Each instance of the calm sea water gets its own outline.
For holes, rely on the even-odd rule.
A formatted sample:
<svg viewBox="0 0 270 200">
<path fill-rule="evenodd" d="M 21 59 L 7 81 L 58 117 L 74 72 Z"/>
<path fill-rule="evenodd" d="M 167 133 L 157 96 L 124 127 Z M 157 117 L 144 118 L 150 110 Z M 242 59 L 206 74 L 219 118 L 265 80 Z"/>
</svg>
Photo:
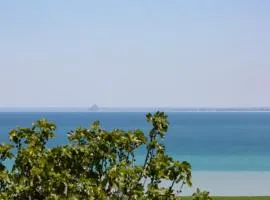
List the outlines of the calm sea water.
<svg viewBox="0 0 270 200">
<path fill-rule="evenodd" d="M 164 142 L 167 146 L 168 153 L 177 159 L 189 161 L 192 165 L 193 170 L 206 171 L 270 171 L 270 113 L 264 112 L 229 113 L 229 112 L 220 113 L 216 112 L 210 113 L 205 112 L 197 113 L 193 112 L 185 113 L 168 113 L 170 124 L 168 134 Z M 101 112 L 77 113 L 55 113 L 51 112 L 45 113 L 36 113 L 23 112 L 17 113 L 13 112 L 5 113 L 0 113 L 0 142 L 8 142 L 8 132 L 13 128 L 17 126 L 30 127 L 33 122 L 41 117 L 44 117 L 57 124 L 56 138 L 48 144 L 51 146 L 59 145 L 67 142 L 66 133 L 71 130 L 79 126 L 88 127 L 94 120 L 99 120 L 103 128 L 107 129 L 120 128 L 128 130 L 138 128 L 148 131 L 150 127 L 145 120 L 145 113 L 110 112 L 110 113 Z"/>
</svg>

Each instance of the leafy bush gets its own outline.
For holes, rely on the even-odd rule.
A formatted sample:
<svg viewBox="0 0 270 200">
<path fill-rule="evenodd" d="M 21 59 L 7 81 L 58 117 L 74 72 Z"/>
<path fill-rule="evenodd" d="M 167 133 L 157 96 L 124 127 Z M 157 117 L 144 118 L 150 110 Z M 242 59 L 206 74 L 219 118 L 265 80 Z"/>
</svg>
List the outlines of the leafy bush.
<svg viewBox="0 0 270 200">
<path fill-rule="evenodd" d="M 10 144 L 4 144 L 0 145 L 0 199 L 26 199 L 30 200 L 39 199 L 45 199 L 49 200 L 58 199 L 149 199 L 176 199 L 177 191 L 181 191 L 184 185 L 191 186 L 191 165 L 187 162 L 175 161 L 173 158 L 166 154 L 165 147 L 162 141 L 166 134 L 169 125 L 166 114 L 162 112 L 158 112 L 153 115 L 147 114 L 146 119 L 153 126 L 147 137 L 141 130 L 126 131 L 118 129 L 110 131 L 103 130 L 98 122 L 94 122 L 90 128 L 78 128 L 68 134 L 69 144 L 64 145 L 51 148 L 46 148 L 47 141 L 55 136 L 56 125 L 44 119 L 39 120 L 33 124 L 32 128 L 19 128 L 11 130 L 9 134 Z M 146 152 L 145 159 L 143 164 L 136 164 L 135 152 L 138 148 L 142 148 L 146 148 Z M 6 159 L 14 159 L 13 168 L 9 171 L 3 163 Z M 199 191 L 198 195 L 194 194 L 194 199 L 202 199 L 201 196 L 208 200 L 208 194 L 203 194 Z M 164 180 L 169 181 L 168 187 L 162 187 L 160 183 Z"/>
</svg>

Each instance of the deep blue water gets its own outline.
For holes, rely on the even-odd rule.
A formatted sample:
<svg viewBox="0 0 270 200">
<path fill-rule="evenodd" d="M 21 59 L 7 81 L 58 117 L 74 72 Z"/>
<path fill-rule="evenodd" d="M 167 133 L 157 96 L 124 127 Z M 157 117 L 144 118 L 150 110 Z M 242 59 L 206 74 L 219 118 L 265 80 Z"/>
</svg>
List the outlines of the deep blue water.
<svg viewBox="0 0 270 200">
<path fill-rule="evenodd" d="M 186 113 L 167 113 L 169 116 L 170 127 L 165 142 L 167 146 L 167 150 L 169 154 L 180 160 L 186 160 L 190 162 L 194 170 L 221 171 L 270 171 L 270 113 L 268 112 L 210 112 L 190 112 Z M 150 128 L 145 119 L 145 113 L 135 112 L 131 113 L 125 112 L 113 112 L 107 113 L 103 112 L 75 113 L 55 113 L 51 112 L 45 113 L 32 113 L 26 112 L 17 113 L 13 112 L 5 113 L 0 113 L 0 142 L 8 142 L 8 132 L 17 126 L 30 127 L 33 122 L 41 117 L 44 117 L 57 124 L 56 138 L 48 144 L 49 146 L 62 144 L 67 142 L 66 133 L 78 126 L 87 127 L 95 120 L 99 120 L 103 128 L 108 129 L 119 128 L 128 130 L 138 128 L 148 131 Z"/>
</svg>

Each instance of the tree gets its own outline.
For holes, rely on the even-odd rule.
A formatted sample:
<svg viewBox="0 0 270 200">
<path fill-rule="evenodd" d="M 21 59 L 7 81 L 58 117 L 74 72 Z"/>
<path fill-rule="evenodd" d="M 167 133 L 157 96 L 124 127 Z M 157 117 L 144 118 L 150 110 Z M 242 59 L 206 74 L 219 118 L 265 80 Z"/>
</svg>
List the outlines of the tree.
<svg viewBox="0 0 270 200">
<path fill-rule="evenodd" d="M 10 144 L 2 144 L 0 147 L 0 195 L 1 199 L 26 199 L 30 200 L 39 199 L 123 199 L 177 199 L 177 190 L 181 194 L 182 187 L 185 185 L 191 186 L 191 165 L 187 162 L 175 161 L 173 158 L 166 154 L 166 150 L 162 140 L 165 136 L 169 125 L 166 114 L 162 112 L 157 112 L 153 115 L 147 114 L 146 119 L 153 126 L 147 137 L 141 130 L 126 131 L 119 129 L 115 129 L 111 131 L 103 130 L 98 122 L 94 122 L 90 128 L 78 128 L 68 133 L 69 144 L 64 145 L 51 148 L 47 148 L 46 144 L 48 140 L 53 138 L 56 127 L 54 124 L 44 119 L 39 120 L 33 124 L 32 128 L 21 128 L 13 129 L 9 134 Z M 136 151 L 140 148 L 146 148 L 146 152 L 144 164 L 136 164 Z M 192 195 L 197 199 L 209 199 L 208 193 L 202 193 L 198 190 L 198 194 Z M 9 171 L 3 163 L 8 159 L 14 159 L 13 168 Z M 169 187 L 162 187 L 160 183 L 164 180 L 170 181 Z"/>
</svg>

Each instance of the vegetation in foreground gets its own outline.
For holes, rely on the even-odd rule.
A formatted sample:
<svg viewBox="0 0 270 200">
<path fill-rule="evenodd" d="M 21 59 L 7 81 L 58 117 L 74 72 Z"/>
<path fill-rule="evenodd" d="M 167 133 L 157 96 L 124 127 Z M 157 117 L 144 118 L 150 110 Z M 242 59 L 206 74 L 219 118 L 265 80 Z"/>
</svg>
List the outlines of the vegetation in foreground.
<svg viewBox="0 0 270 200">
<path fill-rule="evenodd" d="M 158 112 L 153 115 L 149 113 L 146 118 L 152 127 L 147 136 L 140 130 L 135 130 L 127 131 L 116 129 L 109 131 L 103 130 L 98 122 L 94 122 L 90 128 L 78 128 L 68 133 L 69 144 L 64 145 L 51 148 L 46 147 L 47 141 L 55 136 L 56 125 L 44 119 L 39 120 L 33 124 L 32 128 L 18 128 L 11 130 L 9 134 L 10 144 L 4 144 L 0 145 L 0 199 L 13 199 L 32 200 L 37 199 L 41 200 L 64 199 L 168 199 L 178 199 L 184 185 L 191 186 L 191 167 L 189 163 L 185 161 L 177 161 L 166 154 L 166 150 L 162 141 L 166 134 L 169 125 L 166 114 L 162 112 Z M 135 151 L 139 148 L 146 148 L 145 159 L 143 165 L 136 165 L 136 160 Z M 197 190 L 191 198 L 195 200 L 206 199 L 211 199 L 208 192 L 201 191 Z M 4 163 L 7 159 L 13 159 L 14 161 L 11 171 L 7 169 Z M 167 180 L 171 184 L 167 187 L 160 187 L 161 180 Z"/>
</svg>

